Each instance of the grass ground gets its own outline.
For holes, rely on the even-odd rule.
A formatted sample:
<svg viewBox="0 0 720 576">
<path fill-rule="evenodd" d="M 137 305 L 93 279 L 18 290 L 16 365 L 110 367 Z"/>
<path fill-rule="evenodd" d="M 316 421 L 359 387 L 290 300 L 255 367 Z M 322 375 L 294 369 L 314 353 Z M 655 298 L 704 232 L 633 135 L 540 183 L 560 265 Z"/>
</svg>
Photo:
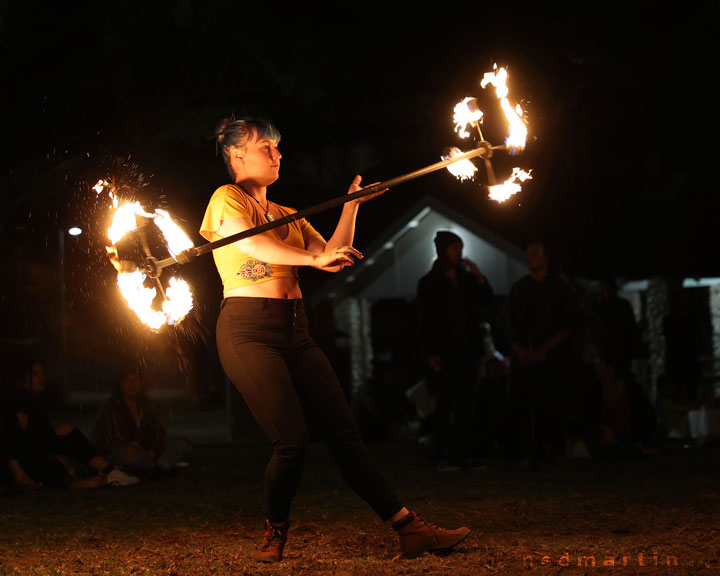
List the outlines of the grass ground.
<svg viewBox="0 0 720 576">
<path fill-rule="evenodd" d="M 284 561 L 278 565 L 258 565 L 249 560 L 262 535 L 262 478 L 270 447 L 258 442 L 245 444 L 197 444 L 190 468 L 174 478 L 146 478 L 137 487 L 109 487 L 83 492 L 47 489 L 20 496 L 0 495 L 0 575 L 225 575 L 260 574 L 355 575 L 596 574 L 720 574 L 720 452 L 719 448 L 684 449 L 679 445 L 652 459 L 622 462 L 573 462 L 564 467 L 542 467 L 532 471 L 516 469 L 511 461 L 491 460 L 488 470 L 469 472 L 438 472 L 429 466 L 424 447 L 417 445 L 370 445 L 370 450 L 403 500 L 440 526 L 471 526 L 472 534 L 451 554 L 429 555 L 410 560 L 399 557 L 396 536 L 344 484 L 323 444 L 312 444 L 307 470 L 294 505 L 291 531 Z"/>
</svg>

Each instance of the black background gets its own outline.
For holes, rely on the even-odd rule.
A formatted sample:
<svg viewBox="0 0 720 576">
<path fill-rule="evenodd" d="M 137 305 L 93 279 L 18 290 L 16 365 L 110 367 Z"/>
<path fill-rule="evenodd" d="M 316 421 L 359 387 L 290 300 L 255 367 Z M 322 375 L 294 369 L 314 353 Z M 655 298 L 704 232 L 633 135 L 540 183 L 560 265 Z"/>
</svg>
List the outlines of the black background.
<svg viewBox="0 0 720 576">
<path fill-rule="evenodd" d="M 280 180 L 269 190 L 272 200 L 301 209 L 344 193 L 354 174 L 362 174 L 366 183 L 396 176 L 438 161 L 445 145 L 469 146 L 453 132 L 452 107 L 465 96 L 478 96 L 487 118 L 485 138 L 501 144 L 505 132 L 492 122 L 500 112 L 490 91 L 480 89 L 480 78 L 496 64 L 509 68 L 511 101 L 523 104 L 530 125 L 527 151 L 513 161 L 534 174 L 521 193 L 502 205 L 491 202 L 479 183 L 458 182 L 445 170 L 399 186 L 362 208 L 355 243 L 361 249 L 421 194 L 433 193 L 519 246 L 536 236 L 546 239 L 566 274 L 587 277 L 609 274 L 641 278 L 657 273 L 682 277 L 720 275 L 715 255 L 718 197 L 716 180 L 718 71 L 718 2 L 584 3 L 562 8 L 546 4 L 475 3 L 459 4 L 336 4 L 329 7 L 309 4 L 182 0 L 171 2 L 5 2 L 0 5 L 3 131 L 0 234 L 7 275 L 2 299 L 6 338 L 33 337 L 59 308 L 37 309 L 57 283 L 57 230 L 78 222 L 87 233 L 66 241 L 67 294 L 75 310 L 115 304 L 101 292 L 114 283 L 104 252 L 105 207 L 89 188 L 100 178 L 121 172 L 140 185 L 135 192 L 145 201 L 167 207 L 198 244 L 204 242 L 197 232 L 208 197 L 227 177 L 210 137 L 218 120 L 233 113 L 266 116 L 282 131 L 283 166 Z M 210 318 L 221 290 L 209 256 L 185 268 Z M 315 227 L 329 236 L 337 216 L 336 210 L 313 218 Z M 501 178 L 510 172 L 511 160 L 498 154 L 495 168 Z M 308 290 L 325 278 L 309 272 L 306 281 Z"/>
</svg>

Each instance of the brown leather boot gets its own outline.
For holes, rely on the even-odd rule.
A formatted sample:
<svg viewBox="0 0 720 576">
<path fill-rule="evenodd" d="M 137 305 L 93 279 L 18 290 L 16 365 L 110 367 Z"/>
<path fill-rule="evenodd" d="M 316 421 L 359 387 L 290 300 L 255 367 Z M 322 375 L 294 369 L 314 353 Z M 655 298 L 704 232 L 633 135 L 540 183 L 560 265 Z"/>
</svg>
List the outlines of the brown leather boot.
<svg viewBox="0 0 720 576">
<path fill-rule="evenodd" d="M 254 553 L 254 561 L 269 563 L 279 562 L 282 558 L 283 551 L 287 538 L 290 522 L 286 521 L 282 523 L 272 523 L 266 519 L 265 522 L 265 532 L 262 546 Z"/>
<path fill-rule="evenodd" d="M 450 549 L 465 539 L 470 532 L 469 528 L 465 527 L 449 530 L 434 526 L 427 522 L 418 512 L 410 512 L 407 516 L 397 521 L 392 526 L 400 536 L 400 548 L 404 557 L 417 557 L 427 551 L 442 551 Z"/>
</svg>

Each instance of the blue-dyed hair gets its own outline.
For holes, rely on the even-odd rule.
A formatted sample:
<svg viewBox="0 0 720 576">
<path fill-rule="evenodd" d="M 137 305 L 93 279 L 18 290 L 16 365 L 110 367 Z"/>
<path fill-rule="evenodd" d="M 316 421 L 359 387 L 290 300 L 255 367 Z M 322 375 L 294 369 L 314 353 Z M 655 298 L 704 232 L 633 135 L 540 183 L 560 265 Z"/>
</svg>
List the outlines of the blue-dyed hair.
<svg viewBox="0 0 720 576">
<path fill-rule="evenodd" d="M 234 117 L 222 119 L 218 124 L 215 131 L 216 146 L 222 153 L 225 164 L 231 177 L 235 177 L 230 160 L 230 149 L 233 147 L 244 147 L 251 139 L 254 134 L 259 139 L 268 139 L 279 142 L 281 138 L 280 131 L 270 122 L 260 118 L 254 118 L 248 117 L 236 119 Z"/>
</svg>

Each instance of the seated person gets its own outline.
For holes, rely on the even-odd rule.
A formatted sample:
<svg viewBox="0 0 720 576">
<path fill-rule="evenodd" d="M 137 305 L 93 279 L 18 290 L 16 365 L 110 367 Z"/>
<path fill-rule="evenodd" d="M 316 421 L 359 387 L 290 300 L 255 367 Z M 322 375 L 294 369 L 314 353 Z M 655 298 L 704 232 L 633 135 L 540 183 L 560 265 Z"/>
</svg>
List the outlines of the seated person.
<svg viewBox="0 0 720 576">
<path fill-rule="evenodd" d="M 41 362 L 34 362 L 21 382 L 11 390 L 5 406 L 3 421 L 3 445 L 2 450 L 3 466 L 9 473 L 15 488 L 24 492 L 35 490 L 47 485 L 78 489 L 97 488 L 107 484 L 124 486 L 138 484 L 139 478 L 128 475 L 109 463 L 79 429 L 69 422 L 63 422 L 53 425 L 51 421 L 46 383 L 47 379 L 44 366 Z M 86 466 L 96 474 L 88 477 L 78 477 L 73 463 Z"/>
<path fill-rule="evenodd" d="M 117 390 L 103 406 L 94 431 L 94 440 L 99 449 L 115 465 L 137 472 L 170 472 L 178 467 L 186 464 L 183 460 L 192 449 L 190 443 L 183 439 L 168 439 L 165 428 L 159 418 L 153 404 L 146 394 L 145 380 L 137 369 L 131 368 L 122 373 Z"/>
<path fill-rule="evenodd" d="M 646 394 L 632 374 L 618 369 L 617 365 L 608 355 L 598 355 L 596 362 L 596 377 L 593 390 L 588 399 L 589 405 L 584 412 L 584 430 L 581 434 L 593 457 L 605 457 L 614 458 L 637 457 L 656 454 L 660 447 L 661 435 L 656 411 Z"/>
<path fill-rule="evenodd" d="M 658 413 L 661 430 L 664 436 L 669 439 L 677 439 L 690 440 L 692 436 L 689 421 L 689 413 L 698 407 L 693 403 L 683 400 L 678 386 L 674 378 L 666 373 L 658 376 L 656 384 L 657 388 L 656 409 Z"/>
<path fill-rule="evenodd" d="M 369 443 L 376 443 L 395 442 L 402 443 L 406 441 L 404 430 L 414 418 L 416 414 L 415 406 L 408 399 L 397 381 L 397 374 L 393 365 L 389 362 L 380 361 L 375 363 L 373 376 L 362 386 L 352 404 L 352 410 L 364 440 Z"/>
<path fill-rule="evenodd" d="M 474 413 L 475 455 L 481 458 L 485 458 L 498 455 L 508 448 L 508 431 L 506 425 L 509 419 L 508 407 L 507 403 L 509 382 L 507 369 L 503 362 L 495 356 L 491 356 L 485 363 L 485 376 L 480 379 L 477 389 Z"/>
</svg>

